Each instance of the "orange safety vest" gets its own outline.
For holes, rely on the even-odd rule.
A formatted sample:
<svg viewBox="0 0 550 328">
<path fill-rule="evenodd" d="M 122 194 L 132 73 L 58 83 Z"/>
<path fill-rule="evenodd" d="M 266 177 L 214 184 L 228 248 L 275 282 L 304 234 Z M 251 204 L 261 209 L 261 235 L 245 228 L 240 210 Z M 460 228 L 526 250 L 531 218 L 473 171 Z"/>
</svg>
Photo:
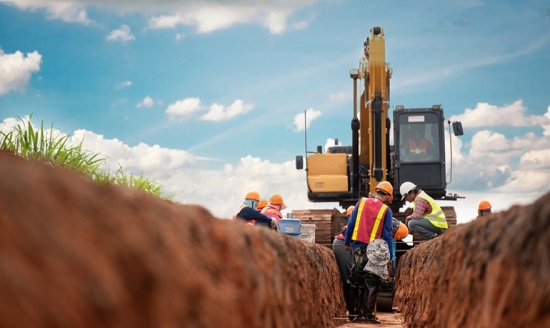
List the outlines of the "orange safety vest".
<svg viewBox="0 0 550 328">
<path fill-rule="evenodd" d="M 369 243 L 375 239 L 381 238 L 384 224 L 384 220 L 388 207 L 380 200 L 376 198 L 366 198 L 362 197 L 360 202 L 353 232 L 351 239 L 365 243 Z"/>
<path fill-rule="evenodd" d="M 408 142 L 409 156 L 413 157 L 416 156 L 426 156 L 429 145 L 427 139 L 423 139 L 419 140 L 409 139 Z"/>
</svg>

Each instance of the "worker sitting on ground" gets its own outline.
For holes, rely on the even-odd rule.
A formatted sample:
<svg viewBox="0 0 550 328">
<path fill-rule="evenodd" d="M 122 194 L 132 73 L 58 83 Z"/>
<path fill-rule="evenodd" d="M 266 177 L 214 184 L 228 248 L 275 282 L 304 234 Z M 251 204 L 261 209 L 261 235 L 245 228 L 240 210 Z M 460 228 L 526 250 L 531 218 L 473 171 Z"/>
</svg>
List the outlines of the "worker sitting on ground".
<svg viewBox="0 0 550 328">
<path fill-rule="evenodd" d="M 247 221 L 245 222 L 250 225 L 255 225 L 264 226 L 270 228 L 277 228 L 277 220 L 260 213 L 255 210 L 260 199 L 259 193 L 255 191 L 246 193 L 244 201 L 240 208 L 238 213 L 234 215 L 234 219 Z"/>
<path fill-rule="evenodd" d="M 357 203 L 349 219 L 345 235 L 345 247 L 348 251 L 353 248 L 354 262 L 349 279 L 352 293 L 353 306 L 356 310 L 357 316 L 354 321 L 360 322 L 365 321 L 375 323 L 379 323 L 376 318 L 374 312 L 378 294 L 382 283 L 382 279 L 388 279 L 387 273 L 392 265 L 390 258 L 394 258 L 392 243 L 392 210 L 385 203 L 392 197 L 393 189 L 390 183 L 385 181 L 378 184 L 375 188 L 374 198 L 368 198 L 362 197 Z M 387 254 L 387 260 L 378 258 L 369 262 L 368 254 Z M 388 253 L 381 251 L 384 246 Z M 384 268 L 379 267 L 383 264 Z"/>
<path fill-rule="evenodd" d="M 445 232 L 448 227 L 447 221 L 444 213 L 440 206 L 435 202 L 433 198 L 420 189 L 413 183 L 406 181 L 400 187 L 400 191 L 403 200 L 413 203 L 413 213 L 406 217 L 406 223 L 411 233 L 415 232 L 428 239 L 432 239 Z"/>
<path fill-rule="evenodd" d="M 350 316 L 350 319 L 356 315 L 355 311 L 351 297 L 349 279 L 351 272 L 351 268 L 353 264 L 353 253 L 350 248 L 350 250 L 346 250 L 344 240 L 345 242 L 345 233 L 348 222 L 346 220 L 346 224 L 342 228 L 341 232 L 335 236 L 332 245 L 332 247 L 343 285 L 343 290 L 347 309 Z M 352 213 L 355 206 L 349 206 L 346 212 L 346 216 L 348 220 Z"/>
<path fill-rule="evenodd" d="M 492 207 L 490 203 L 486 200 L 484 200 L 480 202 L 478 206 L 478 216 L 477 218 L 488 215 L 492 213 Z"/>
<path fill-rule="evenodd" d="M 278 222 L 282 217 L 283 219 L 283 215 L 281 211 L 286 210 L 287 206 L 284 202 L 282 196 L 279 194 L 275 194 L 273 195 L 272 195 L 267 206 L 260 212 L 268 217 L 275 218 Z"/>
</svg>

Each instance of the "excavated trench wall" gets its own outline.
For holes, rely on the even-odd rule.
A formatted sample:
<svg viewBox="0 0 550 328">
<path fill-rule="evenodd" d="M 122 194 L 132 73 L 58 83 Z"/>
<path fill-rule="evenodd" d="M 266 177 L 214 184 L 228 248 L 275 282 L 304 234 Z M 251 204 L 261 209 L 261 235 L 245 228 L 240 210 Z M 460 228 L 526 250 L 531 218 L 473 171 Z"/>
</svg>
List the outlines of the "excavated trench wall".
<svg viewBox="0 0 550 328">
<path fill-rule="evenodd" d="M 402 257 L 398 266 L 396 292 L 396 304 L 404 315 L 407 327 L 550 327 L 550 192 L 530 206 L 514 206 L 507 211 L 493 214 L 452 228 L 445 234 L 410 250 Z"/>
<path fill-rule="evenodd" d="M 206 209 L 198 206 L 184 206 L 165 201 L 128 189 L 100 186 L 68 171 L 25 160 L 5 152 L 0 152 L 0 327 L 278 327 L 331 327 L 335 316 L 346 313 L 338 271 L 331 249 L 267 230 L 213 217 Z"/>
</svg>

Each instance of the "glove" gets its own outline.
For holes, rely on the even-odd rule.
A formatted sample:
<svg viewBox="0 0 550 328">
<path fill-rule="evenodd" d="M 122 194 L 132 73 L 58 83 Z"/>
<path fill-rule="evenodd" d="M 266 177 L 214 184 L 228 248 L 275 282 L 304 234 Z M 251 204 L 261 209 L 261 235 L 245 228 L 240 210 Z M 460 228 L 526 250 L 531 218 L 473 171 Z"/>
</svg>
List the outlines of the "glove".
<svg viewBox="0 0 550 328">
<path fill-rule="evenodd" d="M 278 224 L 278 223 L 277 219 L 273 218 L 272 219 L 271 224 L 271 228 L 275 230 L 277 230 Z"/>
</svg>

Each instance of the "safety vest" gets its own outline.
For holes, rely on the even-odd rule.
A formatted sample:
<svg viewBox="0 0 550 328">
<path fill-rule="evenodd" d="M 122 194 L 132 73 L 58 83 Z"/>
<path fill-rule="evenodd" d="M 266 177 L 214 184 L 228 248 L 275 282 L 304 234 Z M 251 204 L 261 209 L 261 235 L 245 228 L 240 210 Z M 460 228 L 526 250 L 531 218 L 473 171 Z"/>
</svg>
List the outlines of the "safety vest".
<svg viewBox="0 0 550 328">
<path fill-rule="evenodd" d="M 430 213 L 422 215 L 424 219 L 428 219 L 434 226 L 439 228 L 446 229 L 448 228 L 448 226 L 445 215 L 443 211 L 439 205 L 428 195 L 423 191 L 416 196 L 427 201 L 430 205 L 432 209 Z M 416 203 L 413 203 L 413 209 L 415 209 Z"/>
<path fill-rule="evenodd" d="M 365 243 L 369 243 L 373 240 L 381 237 L 383 229 L 385 215 L 389 207 L 377 198 L 361 198 L 361 199 L 357 213 L 353 234 L 351 239 Z"/>
<path fill-rule="evenodd" d="M 409 156 L 413 157 L 416 156 L 426 156 L 427 154 L 428 145 L 428 141 L 425 139 L 418 140 L 410 139 L 408 140 Z"/>
</svg>

